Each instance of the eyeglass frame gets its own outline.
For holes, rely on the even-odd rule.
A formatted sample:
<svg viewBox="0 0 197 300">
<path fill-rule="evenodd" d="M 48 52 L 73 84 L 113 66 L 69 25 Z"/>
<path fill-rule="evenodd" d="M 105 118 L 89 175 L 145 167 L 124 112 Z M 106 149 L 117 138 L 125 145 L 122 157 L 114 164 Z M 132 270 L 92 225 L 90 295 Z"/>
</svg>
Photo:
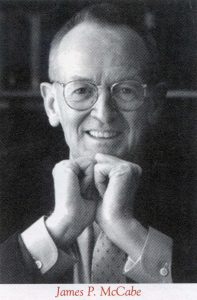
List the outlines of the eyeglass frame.
<svg viewBox="0 0 197 300">
<path fill-rule="evenodd" d="M 99 96 L 98 92 L 100 87 L 101 89 L 102 87 L 102 85 L 96 85 L 94 82 L 86 80 L 81 79 L 83 80 L 78 79 L 80 80 L 73 80 L 66 82 L 68 83 L 64 83 L 57 81 L 52 81 L 51 84 L 57 83 L 63 87 L 63 97 L 65 101 L 65 102 L 71 109 L 79 111 L 85 111 L 91 109 L 95 104 L 98 100 Z M 83 109 L 77 109 L 69 105 L 69 104 L 66 99 L 65 94 L 65 87 L 70 83 L 75 82 L 78 81 L 83 81 L 88 83 L 94 86 L 97 90 L 97 96 L 96 100 L 89 108 Z M 125 80 L 118 82 L 116 82 L 111 85 L 110 86 L 110 95 L 112 95 L 112 92 L 113 88 L 119 84 L 129 81 L 134 81 L 140 84 L 143 89 L 144 93 L 144 99 L 147 97 L 147 92 L 148 84 L 146 83 L 141 83 L 136 80 L 131 79 L 129 80 Z M 143 100 L 141 104 L 135 109 L 129 110 L 120 108 L 120 110 L 127 111 L 135 111 L 139 109 L 144 103 L 144 100 Z"/>
</svg>

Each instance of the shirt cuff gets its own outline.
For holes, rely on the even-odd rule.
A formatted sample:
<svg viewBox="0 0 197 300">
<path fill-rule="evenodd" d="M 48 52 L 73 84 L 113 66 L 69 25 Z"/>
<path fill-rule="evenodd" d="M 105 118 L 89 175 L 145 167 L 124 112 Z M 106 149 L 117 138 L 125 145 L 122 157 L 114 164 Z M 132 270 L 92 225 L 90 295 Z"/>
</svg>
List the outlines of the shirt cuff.
<svg viewBox="0 0 197 300">
<path fill-rule="evenodd" d="M 41 274 L 48 274 L 51 269 L 52 269 L 54 273 L 55 267 L 53 266 L 58 265 L 58 270 L 61 274 L 61 270 L 59 270 L 59 266 L 61 265 L 62 272 L 64 272 L 72 267 L 77 261 L 77 256 L 72 249 L 65 251 L 63 251 L 57 248 L 54 242 L 47 229 L 44 221 L 44 217 L 42 217 L 28 228 L 21 234 L 21 237 L 25 246 L 31 255 L 38 269 L 40 270 Z"/>
<path fill-rule="evenodd" d="M 129 257 L 125 265 L 124 270 L 124 275 L 130 278 L 136 282 L 143 283 L 172 283 L 171 269 L 172 259 L 172 245 L 173 243 L 171 238 L 164 234 L 150 227 L 148 234 L 142 253 L 136 262 L 133 262 Z"/>
</svg>

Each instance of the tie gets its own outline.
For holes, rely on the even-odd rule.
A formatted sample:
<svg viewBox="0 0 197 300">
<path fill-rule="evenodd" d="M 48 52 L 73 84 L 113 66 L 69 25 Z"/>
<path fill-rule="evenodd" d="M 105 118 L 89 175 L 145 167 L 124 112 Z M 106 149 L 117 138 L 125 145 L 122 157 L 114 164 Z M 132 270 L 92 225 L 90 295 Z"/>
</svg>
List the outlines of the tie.
<svg viewBox="0 0 197 300">
<path fill-rule="evenodd" d="M 101 232 L 96 242 L 95 247 L 93 252 L 92 265 L 92 283 L 126 283 L 126 279 L 124 275 L 122 275 L 123 269 L 126 259 L 126 254 L 110 241 L 107 237 L 104 232 Z"/>
</svg>

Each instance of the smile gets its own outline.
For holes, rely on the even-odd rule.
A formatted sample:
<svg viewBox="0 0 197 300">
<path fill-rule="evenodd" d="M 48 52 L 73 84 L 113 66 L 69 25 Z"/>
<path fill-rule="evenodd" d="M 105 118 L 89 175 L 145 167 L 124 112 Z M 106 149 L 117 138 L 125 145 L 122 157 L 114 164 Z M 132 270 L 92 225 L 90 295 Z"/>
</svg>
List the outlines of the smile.
<svg viewBox="0 0 197 300">
<path fill-rule="evenodd" d="M 116 131 L 111 131 L 113 130 L 107 131 L 109 130 L 105 131 L 101 131 L 93 130 L 89 130 L 91 131 L 87 131 L 87 132 L 91 137 L 99 139 L 111 139 L 116 137 L 120 135 L 120 132 Z"/>
</svg>

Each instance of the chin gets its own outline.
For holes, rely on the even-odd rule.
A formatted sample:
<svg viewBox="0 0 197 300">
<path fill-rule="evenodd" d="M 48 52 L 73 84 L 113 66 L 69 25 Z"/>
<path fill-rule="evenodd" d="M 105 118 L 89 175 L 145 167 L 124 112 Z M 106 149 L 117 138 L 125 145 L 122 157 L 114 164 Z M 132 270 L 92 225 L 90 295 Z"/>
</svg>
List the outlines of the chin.
<svg viewBox="0 0 197 300">
<path fill-rule="evenodd" d="M 84 147 L 80 147 L 79 145 L 74 148 L 75 151 L 72 151 L 72 147 L 70 150 L 70 157 L 72 158 L 87 157 L 91 159 L 94 159 L 96 154 L 99 153 L 100 153 L 113 156 L 124 160 L 131 161 L 133 157 L 132 152 L 126 144 L 124 148 L 124 145 L 119 142 L 115 145 L 110 145 L 110 146 L 105 144 L 93 145 L 88 147 L 85 145 L 82 146 Z"/>
<path fill-rule="evenodd" d="M 72 152 L 71 150 L 70 154 L 70 158 L 75 159 L 82 157 L 91 158 L 89 159 L 94 159 L 95 155 L 99 152 L 97 151 L 98 152 L 83 150 L 85 151 L 76 152 Z"/>
<path fill-rule="evenodd" d="M 95 155 L 98 153 L 100 153 L 113 156 L 124 160 L 129 160 L 130 157 L 130 160 L 132 155 L 130 154 L 126 151 L 116 151 L 116 149 L 109 149 L 111 150 L 103 149 L 90 149 L 92 150 L 88 150 L 81 152 L 81 154 L 80 156 L 88 157 L 92 159 L 94 159 Z"/>
</svg>

